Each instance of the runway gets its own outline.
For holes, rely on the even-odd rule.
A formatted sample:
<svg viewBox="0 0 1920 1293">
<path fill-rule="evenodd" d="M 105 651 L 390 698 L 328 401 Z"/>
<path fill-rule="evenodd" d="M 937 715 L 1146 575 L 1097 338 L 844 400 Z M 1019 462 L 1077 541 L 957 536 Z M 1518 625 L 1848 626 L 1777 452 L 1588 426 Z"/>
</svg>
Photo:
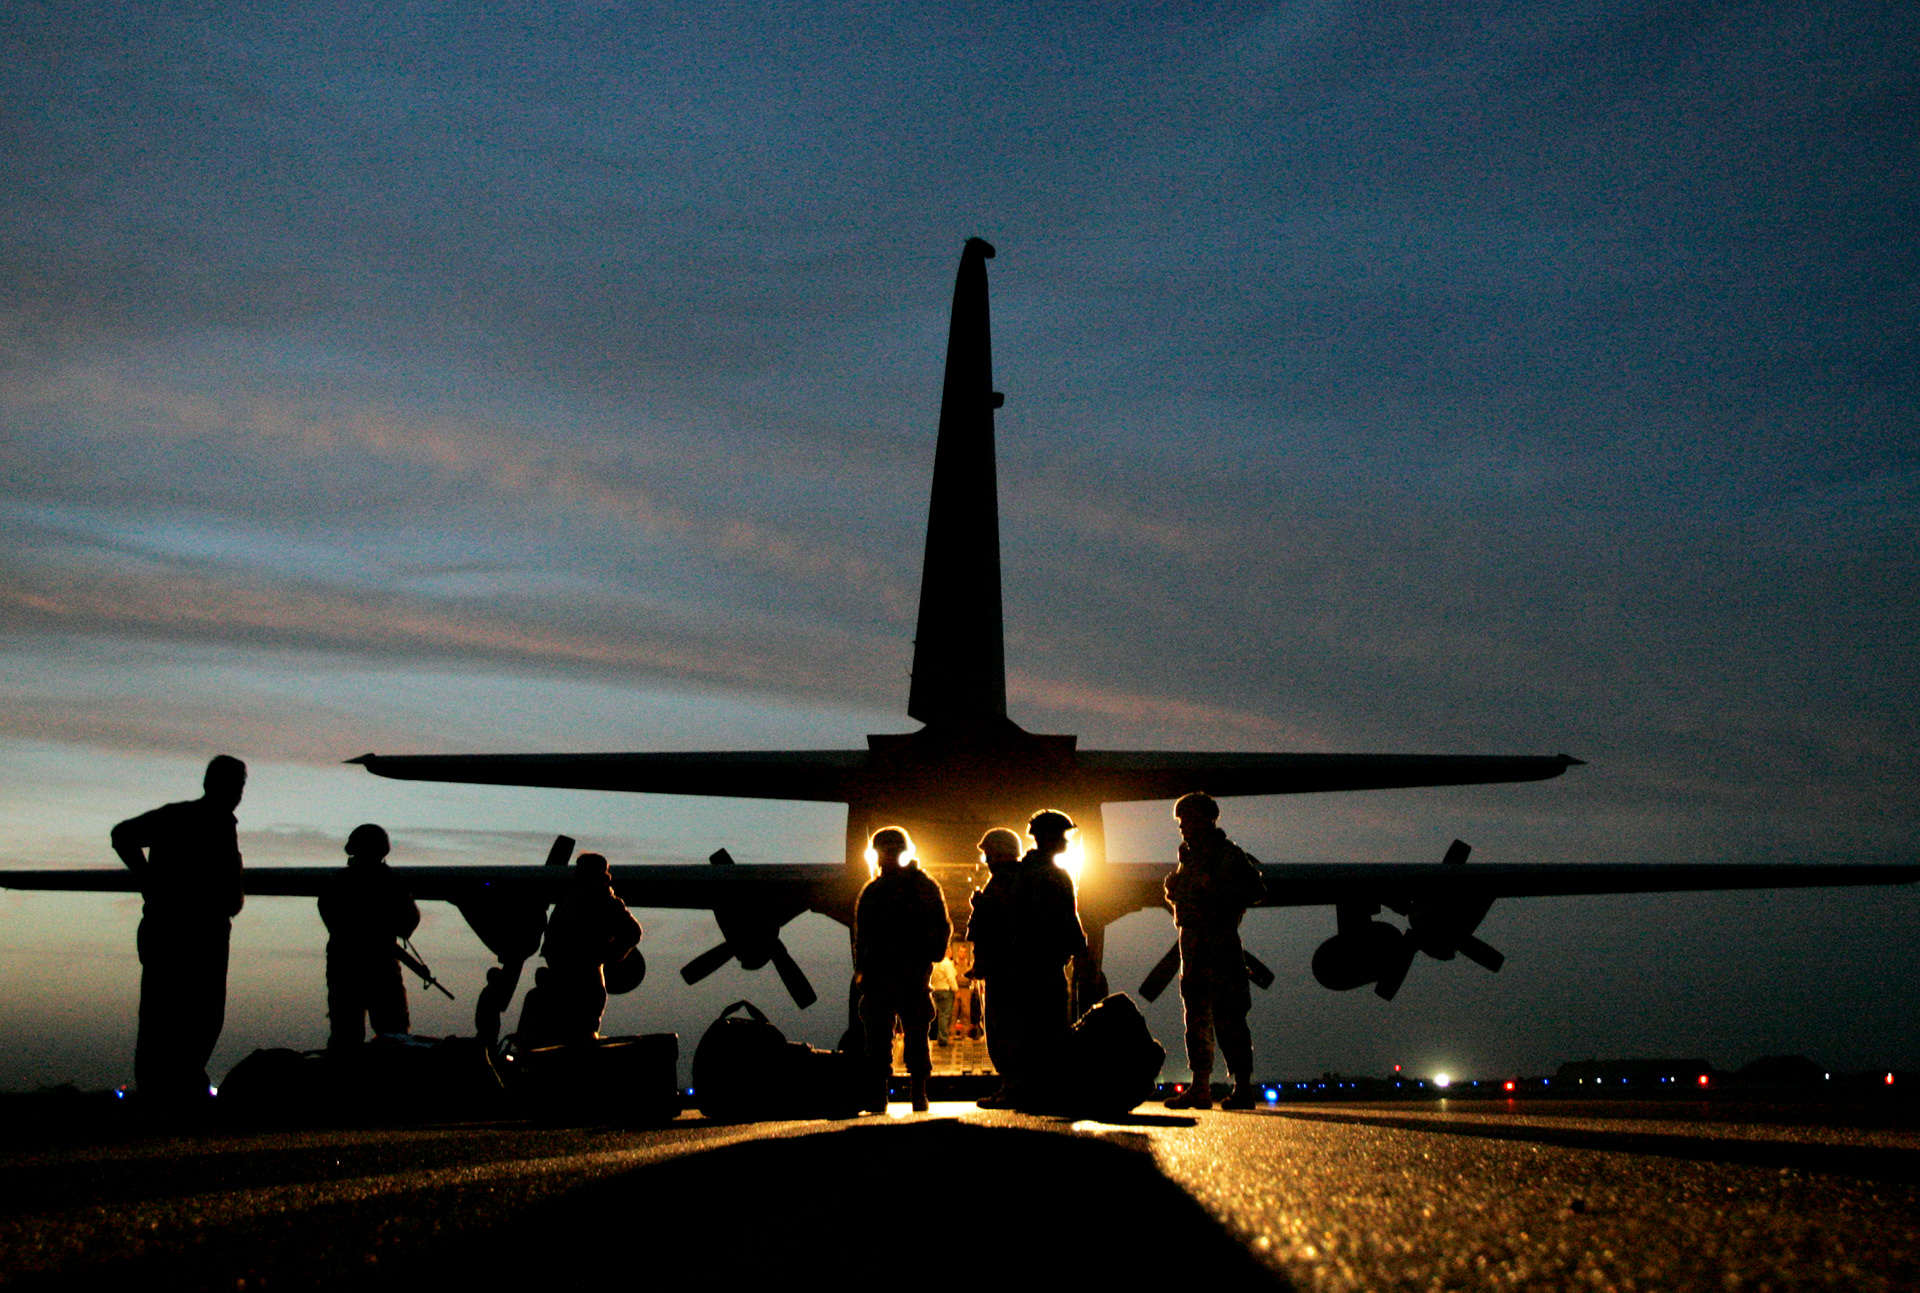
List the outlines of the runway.
<svg viewBox="0 0 1920 1293">
<path fill-rule="evenodd" d="M 987 1285 L 1207 1279 L 1210 1285 L 1276 1289 L 1908 1289 L 1920 1286 L 1920 1137 L 1901 1108 L 1455 1103 L 1287 1106 L 1248 1113 L 1143 1111 L 1126 1124 L 1076 1123 L 937 1104 L 929 1115 L 727 1126 L 689 1116 L 661 1130 L 543 1129 L 520 1124 L 96 1139 L 54 1136 L 0 1153 L 0 1279 L 15 1287 L 312 1288 L 352 1279 L 394 1285 L 446 1278 L 578 1283 L 616 1273 L 735 1287 L 812 1275 L 863 1288 L 915 1271 Z"/>
</svg>

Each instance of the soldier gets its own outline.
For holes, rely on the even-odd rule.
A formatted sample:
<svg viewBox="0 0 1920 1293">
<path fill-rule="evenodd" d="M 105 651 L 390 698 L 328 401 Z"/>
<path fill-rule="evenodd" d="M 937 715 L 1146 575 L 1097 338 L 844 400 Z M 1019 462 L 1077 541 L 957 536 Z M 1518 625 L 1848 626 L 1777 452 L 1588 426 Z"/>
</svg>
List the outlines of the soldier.
<svg viewBox="0 0 1920 1293">
<path fill-rule="evenodd" d="M 596 1040 L 607 1001 L 606 966 L 635 951 L 644 931 L 612 888 L 607 859 L 598 853 L 583 853 L 576 859 L 567 890 L 548 918 L 542 952 L 547 964 L 535 973 L 535 986 L 522 1010 L 521 1031 L 523 1040 L 535 1045 Z"/>
<path fill-rule="evenodd" d="M 136 940 L 142 971 L 135 1072 L 138 1089 L 152 1101 L 187 1102 L 206 1099 L 210 1085 L 206 1066 L 223 1026 L 231 921 L 243 906 L 242 865 L 234 813 L 245 789 L 246 765 L 239 759 L 220 754 L 205 769 L 202 798 L 167 805 L 118 824 L 110 835 L 114 851 L 139 879 L 145 902 Z"/>
<path fill-rule="evenodd" d="M 345 848 L 349 860 L 345 869 L 322 885 L 318 898 L 319 913 L 329 933 L 326 955 L 330 1051 L 360 1046 L 364 1039 L 364 1025 L 370 1022 L 375 1035 L 405 1035 L 411 1030 L 408 1002 L 395 942 L 410 936 L 420 922 L 419 908 L 385 861 L 391 845 L 386 831 L 376 824 L 361 824 L 350 833 Z"/>
<path fill-rule="evenodd" d="M 1246 909 L 1261 902 L 1265 887 L 1256 863 L 1218 828 L 1219 805 L 1208 794 L 1196 792 L 1183 796 L 1173 808 L 1182 837 L 1176 870 L 1164 884 L 1178 926 L 1181 961 L 1180 989 L 1185 1018 L 1185 1040 L 1193 1079 L 1188 1090 L 1165 1101 L 1172 1108 L 1212 1108 L 1211 1084 L 1216 1037 L 1235 1084 L 1222 1106 L 1229 1109 L 1253 1109 L 1251 1041 L 1247 1023 L 1250 1001 L 1246 964 L 1238 930 Z"/>
<path fill-rule="evenodd" d="M 937 883 L 906 857 L 913 846 L 905 831 L 890 826 L 875 833 L 870 840 L 880 871 L 861 891 L 856 907 L 854 953 L 859 1018 L 872 1082 L 865 1110 L 885 1113 L 895 1017 L 904 1031 L 904 1058 L 912 1083 L 912 1106 L 915 1113 L 928 1110 L 927 1081 L 932 1069 L 927 1035 L 935 1012 L 928 984 L 932 965 L 945 957 L 951 930 L 944 899 Z"/>
<path fill-rule="evenodd" d="M 1056 862 L 1076 825 L 1063 813 L 1048 809 L 1032 817 L 1028 829 L 1036 847 L 1015 861 L 1018 839 L 1008 830 L 990 831 L 980 843 L 992 876 L 985 888 L 974 894 L 969 932 L 977 956 L 973 976 L 987 979 L 986 1026 L 990 1058 L 1004 1079 L 1000 1091 L 978 1102 L 986 1108 L 1014 1108 L 1043 1097 L 1046 1073 L 1070 1026 L 1065 965 L 1087 951 L 1087 940 L 1078 916 L 1073 880 Z"/>
</svg>

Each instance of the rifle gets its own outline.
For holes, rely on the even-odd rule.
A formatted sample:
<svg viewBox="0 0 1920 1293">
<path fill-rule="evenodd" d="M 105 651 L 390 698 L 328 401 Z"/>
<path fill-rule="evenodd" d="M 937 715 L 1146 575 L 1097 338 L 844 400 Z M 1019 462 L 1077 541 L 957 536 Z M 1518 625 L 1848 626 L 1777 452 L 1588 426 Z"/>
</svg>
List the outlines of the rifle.
<svg viewBox="0 0 1920 1293">
<path fill-rule="evenodd" d="M 450 1000 L 455 1000 L 454 995 L 434 977 L 427 965 L 420 957 L 407 939 L 401 938 L 393 951 L 398 962 L 416 974 L 422 980 L 424 985 L 438 990 Z"/>
</svg>

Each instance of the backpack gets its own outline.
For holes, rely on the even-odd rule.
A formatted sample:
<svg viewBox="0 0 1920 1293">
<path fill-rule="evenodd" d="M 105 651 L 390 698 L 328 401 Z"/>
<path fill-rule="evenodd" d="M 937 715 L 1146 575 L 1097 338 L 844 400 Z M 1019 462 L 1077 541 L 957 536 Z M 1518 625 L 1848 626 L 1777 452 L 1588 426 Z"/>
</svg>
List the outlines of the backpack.
<svg viewBox="0 0 1920 1293">
<path fill-rule="evenodd" d="M 1076 1022 L 1061 1047 L 1044 1085 L 1045 1095 L 1022 1108 L 1030 1111 L 1109 1120 L 1122 1117 L 1152 1095 L 1167 1052 L 1153 1036 L 1137 1005 L 1124 993 L 1114 993 L 1092 1007 Z"/>
<path fill-rule="evenodd" d="M 727 1006 L 698 1042 L 692 1063 L 692 1101 L 707 1117 L 721 1121 L 750 1121 L 779 1118 L 843 1118 L 859 1114 L 861 1102 L 859 1057 L 845 1052 L 822 1050 L 786 1039 L 758 1008 L 743 999 Z"/>
</svg>

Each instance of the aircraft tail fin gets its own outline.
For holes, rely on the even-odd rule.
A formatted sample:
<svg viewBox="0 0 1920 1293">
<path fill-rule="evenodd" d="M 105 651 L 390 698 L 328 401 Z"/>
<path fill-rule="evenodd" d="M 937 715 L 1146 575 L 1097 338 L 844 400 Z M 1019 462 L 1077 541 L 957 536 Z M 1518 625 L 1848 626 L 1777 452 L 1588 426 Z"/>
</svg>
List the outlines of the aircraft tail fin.
<svg viewBox="0 0 1920 1293">
<path fill-rule="evenodd" d="M 1004 649 L 999 554 L 993 411 L 1003 400 L 993 389 L 988 288 L 985 261 L 995 255 L 990 243 L 971 237 L 965 245 L 956 281 L 934 469 L 908 710 L 909 716 L 925 724 L 992 721 L 1006 716 Z"/>
</svg>

